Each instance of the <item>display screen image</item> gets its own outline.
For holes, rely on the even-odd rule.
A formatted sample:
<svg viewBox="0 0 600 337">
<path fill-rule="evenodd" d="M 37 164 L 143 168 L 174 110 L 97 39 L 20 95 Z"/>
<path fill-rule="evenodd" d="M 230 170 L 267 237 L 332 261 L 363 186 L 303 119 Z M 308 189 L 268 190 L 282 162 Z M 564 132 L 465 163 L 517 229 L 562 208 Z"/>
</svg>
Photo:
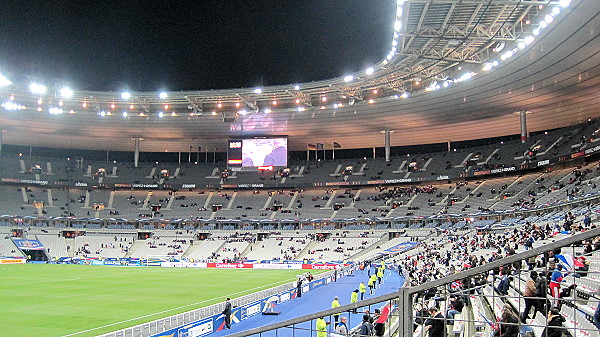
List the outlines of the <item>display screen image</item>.
<svg viewBox="0 0 600 337">
<path fill-rule="evenodd" d="M 242 139 L 242 167 L 274 166 L 287 166 L 287 159 L 288 155 L 287 146 L 287 138 L 258 138 L 254 139 Z"/>
</svg>

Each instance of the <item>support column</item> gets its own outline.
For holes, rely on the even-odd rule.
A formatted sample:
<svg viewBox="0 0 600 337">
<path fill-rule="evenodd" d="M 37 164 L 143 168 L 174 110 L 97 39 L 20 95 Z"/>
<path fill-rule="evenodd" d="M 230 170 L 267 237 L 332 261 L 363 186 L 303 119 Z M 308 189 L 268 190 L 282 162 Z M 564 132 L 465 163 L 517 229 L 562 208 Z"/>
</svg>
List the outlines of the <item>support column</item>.
<svg viewBox="0 0 600 337">
<path fill-rule="evenodd" d="M 527 127 L 526 122 L 526 117 L 527 111 L 520 111 L 519 114 L 520 119 L 521 137 L 521 142 L 524 143 L 527 141 L 528 137 Z"/>
<path fill-rule="evenodd" d="M 385 161 L 388 162 L 390 161 L 391 145 L 391 131 L 388 129 L 387 128 L 384 132 L 385 144 Z"/>
<path fill-rule="evenodd" d="M 398 292 L 398 307 L 400 326 L 398 330 L 398 337 L 412 337 L 413 335 L 412 323 L 413 319 L 413 301 L 412 294 L 408 293 L 408 288 L 400 288 Z M 403 324 L 403 322 L 408 322 L 411 324 Z"/>
<path fill-rule="evenodd" d="M 137 137 L 132 139 L 134 140 L 134 167 L 138 167 L 139 163 L 140 144 L 140 140 L 142 140 L 141 138 Z"/>
<path fill-rule="evenodd" d="M 4 130 L 0 130 L 0 155 L 2 154 L 3 138 L 3 133 L 6 131 Z"/>
</svg>

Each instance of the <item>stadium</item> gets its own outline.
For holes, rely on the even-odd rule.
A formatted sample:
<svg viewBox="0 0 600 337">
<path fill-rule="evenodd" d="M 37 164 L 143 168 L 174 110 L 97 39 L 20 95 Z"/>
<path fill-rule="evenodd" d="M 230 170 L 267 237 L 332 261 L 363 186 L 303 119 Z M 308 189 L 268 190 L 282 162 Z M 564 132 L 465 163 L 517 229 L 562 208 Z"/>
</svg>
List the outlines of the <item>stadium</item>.
<svg viewBox="0 0 600 337">
<path fill-rule="evenodd" d="M 336 77 L 305 82 L 231 89 L 138 91 L 76 90 L 62 80 L 51 85 L 0 67 L 0 243 L 1 329 L 17 336 L 320 336 L 598 336 L 600 327 L 600 232 L 598 228 L 600 160 L 600 67 L 600 2 L 587 0 L 395 0 L 391 4 L 387 53 L 376 63 Z"/>
</svg>

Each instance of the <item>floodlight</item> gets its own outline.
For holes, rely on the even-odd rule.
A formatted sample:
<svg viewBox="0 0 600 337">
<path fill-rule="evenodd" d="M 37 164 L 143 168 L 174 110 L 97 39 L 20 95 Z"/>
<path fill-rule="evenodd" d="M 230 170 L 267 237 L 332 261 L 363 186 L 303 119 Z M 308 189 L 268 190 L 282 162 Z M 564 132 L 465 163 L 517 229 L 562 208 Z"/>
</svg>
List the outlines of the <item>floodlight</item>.
<svg viewBox="0 0 600 337">
<path fill-rule="evenodd" d="M 25 109 L 25 107 L 14 102 L 10 101 L 5 101 L 7 102 L 2 103 L 2 105 L 6 110 L 11 111 L 15 111 Z"/>
<path fill-rule="evenodd" d="M 559 5 L 563 8 L 565 8 L 569 6 L 571 2 L 571 0 L 560 0 Z"/>
<path fill-rule="evenodd" d="M 161 110 L 158 114 L 158 117 L 161 118 L 165 115 L 164 114 Z"/>
<path fill-rule="evenodd" d="M 352 75 L 348 75 L 344 77 L 344 81 L 346 82 L 350 82 L 355 78 Z"/>
<path fill-rule="evenodd" d="M 63 110 L 60 108 L 52 107 L 48 109 L 49 113 L 52 115 L 59 115 L 63 113 Z"/>
<path fill-rule="evenodd" d="M 263 93 L 262 92 L 262 89 L 260 88 L 256 88 L 255 90 L 254 88 L 254 93 L 259 94 Z"/>
<path fill-rule="evenodd" d="M 124 99 L 130 99 L 131 97 L 131 93 L 127 92 L 122 92 L 121 94 L 121 98 Z"/>
<path fill-rule="evenodd" d="M 124 111 L 122 114 L 123 117 L 127 117 L 128 115 L 127 111 Z"/>
<path fill-rule="evenodd" d="M 534 41 L 534 37 L 532 36 L 528 36 L 524 38 L 524 42 L 527 46 L 528 45 Z"/>
<path fill-rule="evenodd" d="M 159 98 L 162 99 L 166 99 L 168 96 L 167 92 L 163 92 L 165 91 L 159 93 Z"/>
<path fill-rule="evenodd" d="M 64 98 L 69 98 L 73 96 L 73 90 L 67 87 L 64 87 L 60 89 L 60 96 Z"/>
<path fill-rule="evenodd" d="M 7 78 L 3 75 L 0 74 L 0 86 L 8 86 L 12 84 L 12 82 Z"/>
<path fill-rule="evenodd" d="M 373 74 L 374 72 L 374 68 L 372 67 L 370 67 L 366 69 L 366 74 L 369 75 Z"/>
<path fill-rule="evenodd" d="M 35 83 L 31 83 L 29 87 L 30 91 L 34 94 L 38 94 L 40 95 L 45 93 L 47 89 L 45 85 L 40 84 L 33 82 Z"/>
<path fill-rule="evenodd" d="M 395 31 L 399 31 L 401 27 L 401 21 L 397 20 L 398 21 L 395 21 L 394 25 L 394 29 Z"/>
<path fill-rule="evenodd" d="M 473 74 L 472 72 L 469 72 L 464 74 L 454 81 L 458 82 L 461 82 L 472 78 Z"/>
<path fill-rule="evenodd" d="M 300 86 L 299 85 L 295 85 L 294 88 L 296 90 L 300 90 Z"/>
<path fill-rule="evenodd" d="M 510 50 L 501 55 L 501 59 L 504 60 L 505 60 L 512 57 L 514 53 L 512 52 L 514 51 Z"/>
</svg>

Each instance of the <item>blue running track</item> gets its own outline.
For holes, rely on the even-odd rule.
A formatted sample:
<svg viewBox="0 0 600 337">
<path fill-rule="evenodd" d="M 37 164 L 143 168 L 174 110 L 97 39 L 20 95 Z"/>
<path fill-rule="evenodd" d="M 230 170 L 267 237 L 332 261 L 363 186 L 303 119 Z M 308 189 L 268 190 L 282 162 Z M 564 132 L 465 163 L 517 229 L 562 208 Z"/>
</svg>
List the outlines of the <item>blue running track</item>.
<svg viewBox="0 0 600 337">
<path fill-rule="evenodd" d="M 330 283 L 303 294 L 301 298 L 297 298 L 278 305 L 274 310 L 281 311 L 280 315 L 272 316 L 257 315 L 232 325 L 231 329 L 218 331 L 210 335 L 217 337 L 244 331 L 329 309 L 335 296 L 339 296 L 340 305 L 349 305 L 351 292 L 358 288 L 360 281 L 367 283 L 367 270 L 356 270 L 353 276 L 347 276 L 340 278 L 335 282 Z M 398 275 L 397 271 L 393 269 L 387 269 L 380 289 L 376 289 L 374 295 L 369 295 L 369 289 L 367 288 L 365 299 L 395 292 L 402 286 L 404 279 Z M 316 336 L 315 332 L 311 332 L 310 321 L 295 326 L 294 331 L 286 329 L 280 329 L 276 335 L 276 331 L 260 334 L 265 337 L 288 336 L 303 337 Z M 346 313 L 341 316 L 347 316 L 347 324 L 350 329 L 361 323 L 363 314 L 360 310 L 357 314 Z M 325 317 L 326 322 L 333 322 L 333 317 Z M 334 328 L 331 323 L 328 327 L 332 332 Z M 371 314 L 375 308 L 371 308 Z"/>
</svg>

